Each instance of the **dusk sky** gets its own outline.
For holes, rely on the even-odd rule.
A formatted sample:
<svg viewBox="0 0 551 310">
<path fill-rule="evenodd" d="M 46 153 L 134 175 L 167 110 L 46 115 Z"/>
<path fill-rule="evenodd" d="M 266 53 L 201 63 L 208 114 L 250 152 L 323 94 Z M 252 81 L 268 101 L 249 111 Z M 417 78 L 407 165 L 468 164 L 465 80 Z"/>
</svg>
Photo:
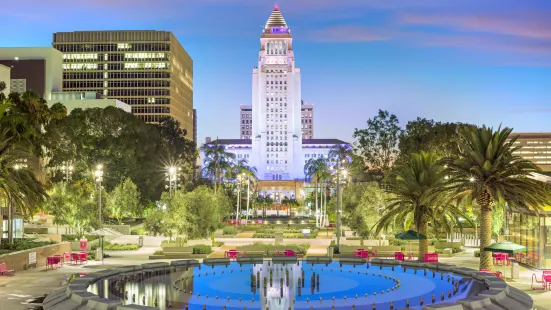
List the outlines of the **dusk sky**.
<svg viewBox="0 0 551 310">
<path fill-rule="evenodd" d="M 364 127 L 367 119 L 373 117 L 380 108 L 397 115 L 402 126 L 419 116 L 441 121 L 456 121 L 496 126 L 502 123 L 518 132 L 535 131 L 551 131 L 551 0 L 359 0 L 281 0 L 277 3 L 293 34 L 296 65 L 301 68 L 303 100 L 315 104 L 315 138 L 339 138 L 351 142 L 354 127 Z M 239 138 L 239 105 L 251 103 L 251 72 L 257 61 L 261 31 L 274 6 L 274 1 L 262 0 L 2 0 L 1 46 L 51 46 L 52 32 L 61 31 L 98 30 L 161 30 L 172 31 L 194 60 L 194 105 L 198 112 L 199 142 L 204 142 L 204 137 Z"/>
</svg>

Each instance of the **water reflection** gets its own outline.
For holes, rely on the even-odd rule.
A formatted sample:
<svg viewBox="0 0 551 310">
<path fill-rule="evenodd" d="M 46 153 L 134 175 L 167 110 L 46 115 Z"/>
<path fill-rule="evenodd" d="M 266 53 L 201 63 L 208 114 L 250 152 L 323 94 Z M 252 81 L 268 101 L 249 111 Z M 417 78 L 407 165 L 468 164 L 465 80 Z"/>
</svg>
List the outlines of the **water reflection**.
<svg viewBox="0 0 551 310">
<path fill-rule="evenodd" d="M 266 261 L 262 264 L 250 265 L 240 265 L 234 262 L 227 266 L 168 267 L 154 271 L 141 271 L 135 274 L 121 274 L 115 277 L 101 281 L 91 286 L 88 290 L 104 298 L 121 300 L 123 304 L 134 304 L 155 307 L 159 309 L 226 309 L 276 309 L 289 310 L 293 309 L 351 309 L 353 305 L 371 308 L 375 304 L 377 309 L 389 309 L 390 303 L 396 308 L 418 305 L 421 297 L 426 301 L 433 299 L 437 302 L 466 296 L 470 286 L 469 282 L 452 275 L 423 270 L 419 272 L 413 269 L 404 270 L 400 267 L 370 267 L 369 265 L 349 266 L 334 262 L 327 265 L 308 265 L 302 262 L 294 264 L 276 264 Z"/>
</svg>

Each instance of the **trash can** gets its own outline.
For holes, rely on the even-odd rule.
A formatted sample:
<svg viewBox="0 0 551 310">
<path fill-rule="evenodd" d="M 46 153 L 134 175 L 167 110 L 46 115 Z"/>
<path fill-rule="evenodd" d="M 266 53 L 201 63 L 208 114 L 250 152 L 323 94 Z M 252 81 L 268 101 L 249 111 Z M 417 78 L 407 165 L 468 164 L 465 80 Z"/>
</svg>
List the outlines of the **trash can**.
<svg viewBox="0 0 551 310">
<path fill-rule="evenodd" d="M 138 245 L 141 247 L 143 247 L 143 236 L 139 236 L 138 241 Z"/>
<path fill-rule="evenodd" d="M 95 261 L 101 261 L 102 259 L 102 249 L 101 247 L 97 247 L 95 251 Z"/>
<path fill-rule="evenodd" d="M 514 261 L 512 261 L 511 264 L 511 278 L 514 279 L 519 279 L 520 268 L 518 262 Z"/>
</svg>

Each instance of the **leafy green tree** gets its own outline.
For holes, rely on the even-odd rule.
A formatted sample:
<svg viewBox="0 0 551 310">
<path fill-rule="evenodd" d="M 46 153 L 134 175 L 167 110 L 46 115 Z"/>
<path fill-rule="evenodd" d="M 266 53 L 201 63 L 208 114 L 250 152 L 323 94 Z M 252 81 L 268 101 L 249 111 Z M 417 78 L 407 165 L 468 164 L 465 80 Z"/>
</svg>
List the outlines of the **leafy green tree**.
<svg viewBox="0 0 551 310">
<path fill-rule="evenodd" d="M 356 140 L 354 144 L 354 150 L 360 155 L 368 169 L 376 173 L 381 174 L 389 170 L 398 154 L 397 147 L 398 139 L 401 132 L 398 119 L 394 114 L 391 114 L 387 111 L 379 110 L 378 115 L 372 119 L 368 119 L 367 124 L 367 128 L 363 129 L 355 128 L 353 136 Z"/>
<path fill-rule="evenodd" d="M 343 213 L 343 223 L 357 233 L 363 238 L 371 238 L 375 237 L 373 228 L 380 218 L 381 213 L 391 195 L 386 192 L 375 182 L 367 182 L 365 183 L 359 183 L 351 184 L 344 188 L 343 193 L 343 203 L 342 207 Z M 336 209 L 336 199 L 330 201 L 331 209 Z"/>
<path fill-rule="evenodd" d="M 530 178 L 531 174 L 541 171 L 535 164 L 513 153 L 521 148 L 515 145 L 517 137 L 509 139 L 513 129 L 499 127 L 495 130 L 489 127 L 483 126 L 481 127 L 465 127 L 460 130 L 461 137 L 457 155 L 444 159 L 449 177 L 446 187 L 450 199 L 465 198 L 471 201 L 475 201 L 480 209 L 480 234 L 481 244 L 480 269 L 493 269 L 493 265 L 491 253 L 484 251 L 484 247 L 491 245 L 493 208 L 496 202 L 506 201 L 511 208 L 521 208 L 543 213 L 544 206 L 551 204 L 551 193 L 546 184 Z"/>
<path fill-rule="evenodd" d="M 165 216 L 165 210 L 161 207 L 156 206 L 152 208 L 145 219 L 144 226 L 147 231 L 154 236 L 161 235 L 169 236 L 170 234 L 169 229 L 168 231 L 168 226 L 163 223 Z"/>
<path fill-rule="evenodd" d="M 121 223 L 123 218 L 129 216 L 143 215 L 143 210 L 140 203 L 140 195 L 136 185 L 128 177 L 124 182 L 116 186 L 112 191 L 107 194 L 106 207 L 108 214 L 113 218 L 117 220 L 119 224 Z"/>
<path fill-rule="evenodd" d="M 461 123 L 447 123 L 437 122 L 423 118 L 418 118 L 414 121 L 407 122 L 406 129 L 399 134 L 399 154 L 398 161 L 406 161 L 410 159 L 412 153 L 427 152 L 431 152 L 440 157 L 446 157 L 457 153 L 458 149 L 459 129 L 466 126 L 472 126 Z"/>
<path fill-rule="evenodd" d="M 187 240 L 194 238 L 204 238 L 209 236 L 217 227 L 223 217 L 229 214 L 231 203 L 230 199 L 221 192 L 214 194 L 213 190 L 205 186 L 201 186 L 191 192 L 185 193 L 177 190 L 172 196 L 167 193 L 163 193 L 160 203 L 161 206 L 166 206 L 160 230 L 159 231 L 170 238 L 177 237 Z M 150 227 L 156 227 L 153 223 Z"/>
<path fill-rule="evenodd" d="M 67 225 L 75 230 L 77 236 L 82 237 L 88 231 L 93 228 L 97 227 L 98 222 L 97 203 L 94 198 L 95 196 L 95 184 L 83 181 L 80 181 L 73 184 L 56 184 L 48 191 L 49 199 L 45 202 L 44 209 L 51 211 L 55 216 L 53 223 L 57 225 Z"/>
<path fill-rule="evenodd" d="M 49 123 L 46 127 L 45 145 L 49 159 L 48 166 L 52 168 L 59 167 L 65 162 L 73 162 L 75 167 L 72 178 L 77 179 L 89 177 L 97 164 L 104 164 L 104 186 L 109 192 L 125 179 L 130 178 L 136 185 L 142 197 L 142 203 L 149 201 L 157 201 L 164 189 L 164 182 L 163 169 L 170 163 L 178 159 L 178 164 L 187 167 L 193 167 L 196 154 L 192 143 L 184 141 L 183 137 L 178 135 L 174 128 L 167 128 L 160 130 L 163 126 L 147 124 L 133 115 L 115 107 L 84 109 L 74 109 L 69 116 Z M 174 158 L 179 151 L 183 153 Z M 167 138 L 167 132 L 172 133 Z"/>
</svg>

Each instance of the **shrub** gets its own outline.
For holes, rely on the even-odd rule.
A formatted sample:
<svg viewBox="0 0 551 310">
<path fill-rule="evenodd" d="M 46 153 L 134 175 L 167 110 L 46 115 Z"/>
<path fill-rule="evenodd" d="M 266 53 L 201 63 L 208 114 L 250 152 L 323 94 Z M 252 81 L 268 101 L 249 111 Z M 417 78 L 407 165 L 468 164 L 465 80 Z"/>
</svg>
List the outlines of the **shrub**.
<svg viewBox="0 0 551 310">
<path fill-rule="evenodd" d="M 131 235 L 147 235 L 147 231 L 146 230 L 144 227 L 138 227 L 140 228 L 132 229 L 131 231 Z"/>
<path fill-rule="evenodd" d="M 2 242 L 0 245 L 0 250 L 7 250 L 11 252 L 19 251 L 50 245 L 57 243 L 53 241 L 33 241 L 37 239 L 33 239 L 29 238 L 27 239 L 15 239 L 13 243 L 9 243 L 2 240 Z"/>
<path fill-rule="evenodd" d="M 232 235 L 236 234 L 236 229 L 234 227 L 228 226 L 223 228 L 223 235 Z"/>
<path fill-rule="evenodd" d="M 480 257 L 480 250 L 475 250 L 474 253 L 474 257 Z"/>
<path fill-rule="evenodd" d="M 224 244 L 223 242 L 215 241 L 213 243 L 213 247 L 220 247 L 224 245 Z"/>
<path fill-rule="evenodd" d="M 114 244 L 108 243 L 104 245 L 104 250 L 115 251 L 123 251 L 136 250 L 140 248 L 139 245 L 135 244 L 128 243 L 126 244 Z"/>
<path fill-rule="evenodd" d="M 65 235 L 61 235 L 62 239 L 62 241 L 74 242 L 79 241 L 80 237 L 76 235 L 72 234 L 67 234 Z M 97 235 L 84 235 L 83 237 L 87 239 L 89 242 L 99 239 L 99 236 Z"/>
<path fill-rule="evenodd" d="M 164 255 L 164 251 L 162 250 L 157 250 L 152 254 L 155 255 Z"/>
<path fill-rule="evenodd" d="M 196 245 L 192 247 L 194 248 L 193 249 L 192 254 L 211 254 L 212 252 L 212 247 L 207 245 Z"/>
</svg>

